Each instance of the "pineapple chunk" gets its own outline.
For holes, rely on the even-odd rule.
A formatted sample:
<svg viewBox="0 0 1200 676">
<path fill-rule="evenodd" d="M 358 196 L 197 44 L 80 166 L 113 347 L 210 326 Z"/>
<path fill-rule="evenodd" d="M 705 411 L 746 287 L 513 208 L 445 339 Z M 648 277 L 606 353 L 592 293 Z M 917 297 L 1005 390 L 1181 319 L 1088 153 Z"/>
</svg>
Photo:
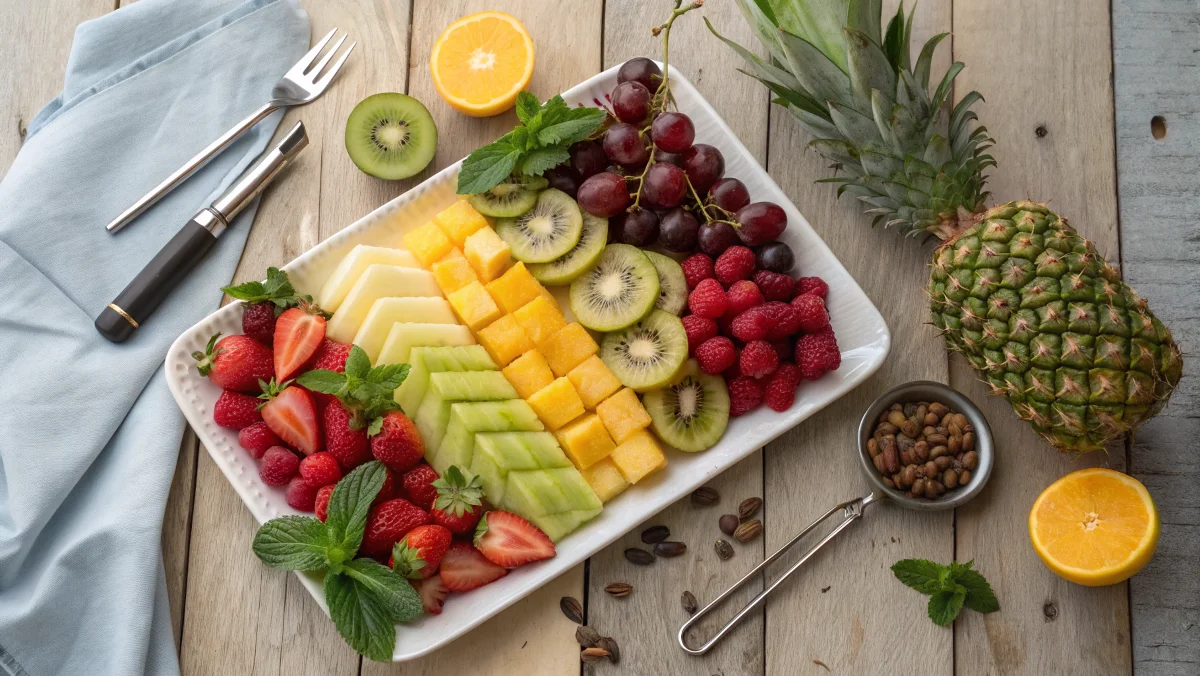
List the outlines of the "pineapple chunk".
<svg viewBox="0 0 1200 676">
<path fill-rule="evenodd" d="M 431 273 L 420 269 L 377 264 L 368 266 L 327 324 L 326 336 L 335 341 L 346 344 L 352 343 L 373 305 L 380 299 L 388 297 L 425 297 L 440 298 L 441 294 Z M 388 325 L 380 338 L 380 344 L 386 335 Z"/>
<path fill-rule="evenodd" d="M 483 282 L 490 282 L 500 276 L 508 266 L 511 261 L 511 254 L 509 245 L 500 238 L 491 227 L 482 229 L 467 237 L 463 246 L 465 255 Z"/>
<path fill-rule="evenodd" d="M 596 406 L 596 412 L 604 424 L 611 436 L 618 445 L 627 440 L 635 433 L 645 428 L 651 424 L 651 419 L 649 415 L 635 393 L 630 388 L 624 388 Z"/>
<path fill-rule="evenodd" d="M 425 267 L 429 267 L 448 253 L 454 246 L 452 241 L 434 222 L 430 221 L 406 234 L 403 238 L 406 246 Z"/>
<path fill-rule="evenodd" d="M 444 293 L 448 295 L 478 279 L 466 258 L 458 249 L 452 249 L 447 255 L 432 265 L 432 272 L 437 283 Z"/>
<path fill-rule="evenodd" d="M 621 388 L 621 383 L 597 355 L 592 355 L 570 371 L 568 377 L 576 388 L 587 410 L 594 410 L 597 405 Z"/>
<path fill-rule="evenodd" d="M 609 457 L 629 483 L 635 484 L 649 474 L 667 465 L 667 459 L 657 439 L 649 432 L 645 430 L 640 430 L 616 447 L 612 452 Z"/>
<path fill-rule="evenodd" d="M 508 313 L 512 313 L 534 299 L 540 297 L 542 286 L 530 273 L 523 262 L 518 262 L 498 278 L 487 284 L 487 289 L 502 308 Z"/>
<path fill-rule="evenodd" d="M 532 300 L 513 312 L 513 316 L 522 327 L 526 334 L 536 345 L 544 341 L 567 324 L 565 318 L 553 299 L 542 296 Z"/>
<path fill-rule="evenodd" d="M 323 286 L 317 297 L 317 302 L 324 311 L 336 312 L 346 296 L 368 266 L 378 264 L 417 268 L 421 266 L 411 252 L 400 249 L 366 245 L 357 245 L 343 258 Z"/>
<path fill-rule="evenodd" d="M 616 446 L 598 416 L 593 413 L 586 415 L 562 428 L 556 434 L 566 453 L 578 469 L 583 470 L 609 455 Z"/>
<path fill-rule="evenodd" d="M 500 317 L 502 312 L 480 282 L 475 281 L 450 294 L 448 298 L 450 304 L 462 322 L 475 331 L 491 323 Z"/>
<path fill-rule="evenodd" d="M 564 376 L 571 370 L 583 362 L 588 357 L 597 353 L 599 348 L 595 341 L 584 327 L 577 322 L 572 322 L 553 334 L 538 345 L 556 376 Z"/>
<path fill-rule="evenodd" d="M 584 413 L 584 408 L 578 394 L 567 378 L 560 377 L 549 385 L 543 388 L 527 399 L 529 404 L 544 424 L 548 430 L 553 431 Z"/>
<path fill-rule="evenodd" d="M 554 376 L 541 353 L 532 348 L 506 366 L 502 371 L 522 398 L 527 399 L 535 393 L 553 382 Z"/>
<path fill-rule="evenodd" d="M 626 489 L 629 484 L 610 457 L 605 457 L 585 469 L 581 470 L 581 474 L 602 502 L 606 503 Z"/>
<path fill-rule="evenodd" d="M 456 326 L 454 314 L 447 302 L 441 298 L 412 298 L 394 297 L 378 299 L 371 307 L 354 337 L 352 342 L 362 348 L 367 354 L 373 364 L 377 363 L 388 338 L 395 327 L 407 322 L 419 322 L 425 325 L 439 325 Z"/>
<path fill-rule="evenodd" d="M 479 330 L 477 334 L 479 341 L 500 367 L 505 367 L 520 355 L 533 348 L 533 344 L 524 333 L 512 315 L 504 315 L 484 328 Z"/>
<path fill-rule="evenodd" d="M 486 218 L 482 215 L 463 198 L 434 217 L 434 221 L 458 246 L 462 246 L 467 237 L 484 227 L 489 227 Z"/>
</svg>

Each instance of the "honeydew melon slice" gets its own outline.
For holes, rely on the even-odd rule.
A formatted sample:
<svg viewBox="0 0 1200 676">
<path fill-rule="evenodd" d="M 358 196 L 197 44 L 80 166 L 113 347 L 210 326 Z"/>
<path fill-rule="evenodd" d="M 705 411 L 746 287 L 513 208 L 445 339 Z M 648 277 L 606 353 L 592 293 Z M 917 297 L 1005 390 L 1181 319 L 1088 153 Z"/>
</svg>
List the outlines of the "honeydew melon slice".
<svg viewBox="0 0 1200 676">
<path fill-rule="evenodd" d="M 540 516 L 529 520 L 537 526 L 553 541 L 557 542 L 580 526 L 598 515 L 602 510 L 598 508 L 590 510 L 575 510 L 549 515 Z"/>
<path fill-rule="evenodd" d="M 494 506 L 502 503 L 508 473 L 512 471 L 529 471 L 541 468 L 530 448 L 543 442 L 542 438 L 547 437 L 554 443 L 553 436 L 546 432 L 496 432 L 494 433 L 476 433 L 475 438 L 475 445 L 470 469 L 472 473 L 481 477 L 485 495 Z"/>
<path fill-rule="evenodd" d="M 433 458 L 429 458 L 429 445 L 426 441 L 426 458 L 439 474 L 443 474 L 450 465 L 457 465 L 468 472 L 472 464 L 476 433 L 482 432 L 543 431 L 544 426 L 526 402 L 518 398 L 501 402 L 463 402 L 451 404 L 450 418 L 444 435 Z"/>
<path fill-rule="evenodd" d="M 416 416 L 427 389 L 431 372 L 498 370 L 495 364 L 482 346 L 472 345 L 449 347 L 418 347 L 411 350 L 409 362 L 410 370 L 405 380 L 395 391 L 394 397 L 404 413 L 411 418 Z M 428 457 L 433 450 L 426 445 L 426 453 Z"/>
<path fill-rule="evenodd" d="M 377 300 L 389 297 L 442 297 L 432 273 L 422 269 L 376 264 L 368 266 L 346 296 L 327 325 L 326 336 L 338 343 L 353 343 L 367 315 Z M 379 347 L 385 337 L 389 324 L 379 339 Z"/>
<path fill-rule="evenodd" d="M 410 252 L 402 249 L 364 245 L 357 245 L 343 258 L 323 286 L 316 299 L 317 303 L 327 312 L 336 312 L 351 289 L 370 265 L 378 264 L 411 268 L 421 268 L 419 262 Z"/>
<path fill-rule="evenodd" d="M 373 364 L 378 364 L 382 349 L 392 329 L 407 322 L 421 322 L 416 325 L 452 325 L 456 324 L 452 308 L 445 299 L 438 297 L 386 297 L 378 300 L 372 305 L 355 336 L 353 342 L 365 351 Z"/>
<path fill-rule="evenodd" d="M 414 421 L 427 448 L 438 448 L 445 434 L 450 415 L 451 405 L 456 402 L 497 401 L 516 399 L 519 395 L 500 371 L 473 371 L 469 372 L 447 372 L 431 373 L 429 386 L 415 417 Z"/>
<path fill-rule="evenodd" d="M 572 467 L 545 470 L 546 475 L 557 485 L 566 498 L 569 504 L 568 510 L 597 510 L 602 508 L 602 503 L 576 468 Z"/>
<path fill-rule="evenodd" d="M 408 363 L 411 351 L 415 347 L 456 346 L 474 345 L 475 341 L 468 327 L 456 324 L 444 323 L 413 323 L 397 322 L 392 325 L 374 363 L 378 364 L 397 364 Z"/>
</svg>

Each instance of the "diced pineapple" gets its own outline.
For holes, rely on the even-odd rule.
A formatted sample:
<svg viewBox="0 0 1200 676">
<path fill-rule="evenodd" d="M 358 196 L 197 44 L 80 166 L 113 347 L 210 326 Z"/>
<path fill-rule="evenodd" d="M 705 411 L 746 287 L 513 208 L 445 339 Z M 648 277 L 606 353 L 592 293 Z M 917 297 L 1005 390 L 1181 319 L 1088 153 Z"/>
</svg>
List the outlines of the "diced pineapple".
<svg viewBox="0 0 1200 676">
<path fill-rule="evenodd" d="M 450 294 L 448 298 L 450 304 L 462 322 L 475 331 L 493 322 L 501 316 L 502 312 L 480 282 L 475 281 Z"/>
<path fill-rule="evenodd" d="M 556 376 L 564 376 L 571 370 L 583 362 L 588 357 L 597 353 L 599 348 L 596 342 L 582 325 L 577 322 L 568 324 L 538 344 L 552 370 Z"/>
<path fill-rule="evenodd" d="M 406 246 L 425 267 L 429 267 L 435 262 L 447 254 L 454 245 L 452 241 L 434 222 L 430 221 L 406 234 L 403 239 Z"/>
<path fill-rule="evenodd" d="M 458 246 L 462 246 L 467 237 L 484 227 L 489 227 L 486 218 L 482 215 L 463 198 L 434 217 L 434 221 Z"/>
<path fill-rule="evenodd" d="M 464 346 L 475 344 L 475 340 L 468 327 L 453 323 L 406 323 L 398 322 L 393 324 L 379 353 L 378 359 L 374 361 L 375 365 L 408 363 L 411 350 L 416 347 Z M 453 321 L 453 314 L 447 303 L 446 308 Z"/>
<path fill-rule="evenodd" d="M 427 297 L 440 298 L 441 294 L 431 273 L 421 269 L 382 265 L 370 265 L 363 273 L 327 324 L 325 336 L 337 342 L 348 344 L 353 341 L 369 312 L 377 300 L 388 297 Z M 389 324 L 380 337 L 380 346 L 386 335 Z"/>
<path fill-rule="evenodd" d="M 560 377 L 549 385 L 543 388 L 527 399 L 529 404 L 550 431 L 556 430 L 563 425 L 584 413 L 584 408 L 578 394 L 567 378 Z"/>
<path fill-rule="evenodd" d="M 458 249 L 452 249 L 448 254 L 432 265 L 432 272 L 437 283 L 443 292 L 448 295 L 478 279 L 466 258 Z"/>
<path fill-rule="evenodd" d="M 549 299 L 543 296 L 539 296 L 513 312 L 513 316 L 522 327 L 526 334 L 536 345 L 544 341 L 567 324 L 564 316 L 553 299 Z"/>
<path fill-rule="evenodd" d="M 535 393 L 553 382 L 554 376 L 541 353 L 536 350 L 529 350 L 503 369 L 503 373 L 514 387 L 522 398 L 527 399 Z"/>
<path fill-rule="evenodd" d="M 365 245 L 357 245 L 343 258 L 323 286 L 317 297 L 317 302 L 322 309 L 328 312 L 336 312 L 350 290 L 370 265 L 379 264 L 417 268 L 420 264 L 411 252 L 402 249 Z"/>
<path fill-rule="evenodd" d="M 454 314 L 447 301 L 441 298 L 381 298 L 372 305 L 352 341 L 365 351 L 373 364 L 377 364 L 383 348 L 392 330 L 401 323 L 418 322 L 422 325 L 434 325 L 457 326 Z"/>
<path fill-rule="evenodd" d="M 570 371 L 568 377 L 576 388 L 587 410 L 594 410 L 597 405 L 621 388 L 621 383 L 597 355 L 592 355 Z"/>
<path fill-rule="evenodd" d="M 583 470 L 609 455 L 616 446 L 599 418 L 595 413 L 585 415 L 562 428 L 556 434 L 566 453 L 578 469 Z"/>
<path fill-rule="evenodd" d="M 667 459 L 657 439 L 648 430 L 639 430 L 615 448 L 609 456 L 625 478 L 630 484 L 635 484 L 649 474 L 667 465 Z"/>
<path fill-rule="evenodd" d="M 525 334 L 512 315 L 504 315 L 487 326 L 479 330 L 477 334 L 479 342 L 484 346 L 492 357 L 501 367 L 505 367 L 520 355 L 534 348 L 533 344 Z"/>
<path fill-rule="evenodd" d="M 606 503 L 626 489 L 629 484 L 610 457 L 605 457 L 585 469 L 580 470 L 581 474 L 602 502 Z"/>
<path fill-rule="evenodd" d="M 487 284 L 487 289 L 502 308 L 508 313 L 512 313 L 534 299 L 540 297 L 542 286 L 530 273 L 523 262 L 517 262 L 502 275 Z"/>
<path fill-rule="evenodd" d="M 624 388 L 597 405 L 596 412 L 615 442 L 620 444 L 627 440 L 635 433 L 649 426 L 652 420 L 634 391 L 628 388 Z"/>
<path fill-rule="evenodd" d="M 477 231 L 466 239 L 464 245 L 464 254 L 483 282 L 487 283 L 499 277 L 505 270 L 511 261 L 511 254 L 509 245 L 498 236 L 493 229 L 489 227 Z"/>
</svg>

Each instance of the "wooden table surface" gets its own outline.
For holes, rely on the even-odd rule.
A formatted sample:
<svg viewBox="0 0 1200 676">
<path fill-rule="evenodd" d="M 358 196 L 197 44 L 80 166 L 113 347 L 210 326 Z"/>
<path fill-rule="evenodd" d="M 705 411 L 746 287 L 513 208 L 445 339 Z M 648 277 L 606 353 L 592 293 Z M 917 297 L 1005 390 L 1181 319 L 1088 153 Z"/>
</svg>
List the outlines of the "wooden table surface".
<svg viewBox="0 0 1200 676">
<path fill-rule="evenodd" d="M 163 546 L 179 652 L 184 674 L 575 674 L 581 671 L 573 626 L 557 609 L 564 594 L 584 601 L 588 623 L 619 641 L 623 663 L 583 665 L 583 674 L 1040 674 L 1200 675 L 1200 465 L 1193 443 L 1200 435 L 1200 392 L 1194 360 L 1200 356 L 1200 237 L 1196 236 L 1200 75 L 1200 4 L 1176 0 L 920 0 L 913 41 L 953 30 L 938 52 L 938 73 L 954 58 L 968 64 L 957 82 L 959 93 L 977 88 L 988 100 L 977 111 L 998 143 L 989 185 L 997 199 L 1047 200 L 1100 248 L 1162 316 L 1188 356 L 1183 382 L 1165 413 L 1143 429 L 1135 442 L 1077 459 L 1056 455 L 985 390 L 962 361 L 949 358 L 930 326 L 923 292 L 929 248 L 870 227 L 855 204 L 812 182 L 826 174 L 826 161 L 804 151 L 805 135 L 756 82 L 735 72 L 737 57 L 711 37 L 695 13 L 677 22 L 672 57 L 797 205 L 881 310 L 893 332 L 892 354 L 878 374 L 856 391 L 727 472 L 711 485 L 722 494 L 720 506 L 701 510 L 684 500 L 645 522 L 665 524 L 691 548 L 686 556 L 639 569 L 621 557 L 640 528 L 447 648 L 412 663 L 385 665 L 362 660 L 350 650 L 293 575 L 263 567 L 249 549 L 256 523 L 194 436 L 184 438 L 165 521 Z M 660 54 L 648 27 L 666 17 L 669 0 L 304 0 L 316 36 L 337 25 L 360 43 L 341 79 L 317 103 L 289 112 L 282 129 L 303 118 L 313 141 L 289 176 L 265 197 L 234 281 L 256 279 L 514 125 L 512 112 L 483 121 L 456 114 L 436 95 L 427 62 L 433 40 L 455 18 L 482 9 L 502 9 L 516 15 L 533 34 L 538 60 L 530 89 L 543 99 L 632 56 Z M 850 457 L 854 426 L 862 407 L 884 388 L 913 379 L 937 379 L 964 391 L 984 409 L 997 433 L 999 463 L 984 494 L 956 513 L 924 514 L 885 507 L 873 513 L 705 658 L 689 658 L 673 643 L 684 589 L 705 602 L 832 504 L 860 494 L 864 483 Z M 1130 471 L 1149 486 L 1165 523 L 1156 559 L 1129 584 L 1089 590 L 1048 573 L 1027 543 L 1026 512 L 1041 489 L 1070 470 L 1099 463 Z M 0 121 L 0 168 L 12 162 L 34 113 L 58 92 L 75 24 L 113 10 L 130 0 L 11 0 L 0 4 Z M 379 91 L 403 91 L 423 101 L 435 116 L 442 142 L 427 172 L 407 182 L 382 182 L 360 173 L 350 161 L 341 142 L 346 115 L 358 100 Z M 925 619 L 925 598 L 895 582 L 887 567 L 909 556 L 970 561 L 992 581 L 1003 609 L 986 617 L 966 610 L 950 630 Z M 765 498 L 765 535 L 723 563 L 712 552 L 717 517 L 751 495 Z M 744 45 L 755 43 L 732 0 L 711 0 L 700 13 Z M 601 590 L 617 580 L 634 585 L 633 595 L 616 600 Z"/>
</svg>

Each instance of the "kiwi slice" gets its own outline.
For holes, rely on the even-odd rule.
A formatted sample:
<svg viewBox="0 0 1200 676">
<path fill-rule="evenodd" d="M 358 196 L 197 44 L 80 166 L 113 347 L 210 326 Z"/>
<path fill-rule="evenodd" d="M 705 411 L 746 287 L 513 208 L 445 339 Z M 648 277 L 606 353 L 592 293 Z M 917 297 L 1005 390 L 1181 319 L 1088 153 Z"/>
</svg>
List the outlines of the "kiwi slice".
<svg viewBox="0 0 1200 676">
<path fill-rule="evenodd" d="M 607 245 L 593 267 L 571 282 L 569 296 L 571 310 L 582 326 L 599 331 L 613 331 L 627 327 L 644 317 L 652 310 L 659 294 L 658 276 L 652 263 L 639 248 L 625 244 Z"/>
<path fill-rule="evenodd" d="M 608 232 L 608 219 L 595 216 L 581 209 L 583 221 L 582 232 L 578 243 L 564 255 L 548 263 L 533 264 L 527 267 L 535 279 L 548 286 L 560 286 L 568 284 L 581 275 L 594 265 L 604 251 Z M 680 282 L 685 282 L 680 268 Z"/>
<path fill-rule="evenodd" d="M 680 264 L 670 257 L 651 251 L 643 251 L 654 266 L 658 274 L 660 286 L 660 293 L 654 308 L 660 309 L 675 315 L 679 316 L 686 306 L 688 295 L 688 290 L 685 277 Z"/>
<path fill-rule="evenodd" d="M 364 172 L 381 179 L 396 180 L 410 177 L 422 171 L 432 161 L 438 142 L 438 133 L 432 117 L 424 105 L 416 99 L 400 93 L 380 93 L 368 97 L 356 105 L 347 120 L 345 136 L 346 149 L 353 162 Z"/>
<path fill-rule="evenodd" d="M 648 392 L 643 396 L 643 403 L 651 418 L 654 432 L 666 443 L 682 451 L 695 452 L 706 450 L 716 444 L 725 432 L 728 423 L 730 404 L 729 394 L 723 377 L 704 374 L 694 360 L 689 360 L 685 366 L 680 378 L 666 387 Z"/>
<path fill-rule="evenodd" d="M 533 208 L 516 218 L 499 218 L 495 227 L 497 233 L 510 247 L 513 258 L 526 263 L 547 263 L 567 253 L 578 243 L 582 232 L 582 215 L 577 203 L 567 193 L 554 189 L 547 189 L 539 193 Z"/>
<path fill-rule="evenodd" d="M 541 177 L 527 177 L 523 179 L 516 179 L 510 176 L 505 181 L 482 193 L 470 195 L 467 200 L 478 211 L 486 216 L 509 218 L 520 216 L 531 210 L 537 201 L 538 191 L 548 186 L 548 181 Z"/>
<path fill-rule="evenodd" d="M 609 333 L 602 340 L 600 351 L 601 359 L 624 385 L 636 391 L 642 392 L 662 387 L 673 381 L 688 357 L 688 342 L 686 332 L 679 318 L 662 310 L 652 310 L 648 316 L 623 330 Z"/>
</svg>

